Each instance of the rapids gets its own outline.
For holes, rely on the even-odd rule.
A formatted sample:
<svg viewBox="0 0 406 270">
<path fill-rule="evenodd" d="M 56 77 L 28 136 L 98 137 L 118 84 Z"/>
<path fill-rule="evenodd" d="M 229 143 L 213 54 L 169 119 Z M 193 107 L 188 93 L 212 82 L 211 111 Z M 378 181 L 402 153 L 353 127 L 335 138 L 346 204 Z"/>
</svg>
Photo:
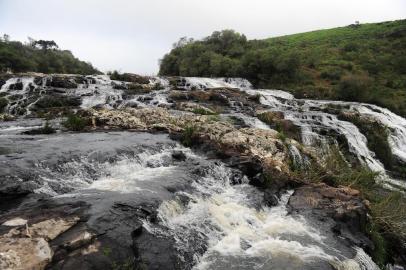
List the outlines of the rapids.
<svg viewBox="0 0 406 270">
<path fill-rule="evenodd" d="M 378 268 L 361 248 L 347 245 L 339 241 L 331 230 L 319 226 L 310 218 L 289 212 L 288 203 L 292 190 L 282 195 L 278 206 L 270 207 L 265 204 L 263 191 L 248 184 L 248 179 L 221 161 L 209 158 L 205 154 L 192 151 L 171 140 L 167 135 L 157 134 L 122 132 L 66 133 L 32 136 L 20 132 L 41 127 L 45 121 L 38 119 L 21 118 L 10 122 L 0 122 L 0 178 L 5 179 L 13 178 L 14 182 L 7 181 L 7 189 L 23 193 L 29 192 L 67 202 L 83 200 L 91 204 L 89 225 L 98 228 L 112 219 L 108 211 L 115 213 L 116 202 L 131 204 L 153 204 L 157 209 L 157 223 L 143 218 L 143 227 L 156 238 L 172 239 L 177 256 L 185 269 L 359 269 L 374 270 Z M 296 99 L 289 93 L 278 90 L 257 90 L 245 79 L 181 78 L 176 85 L 177 89 L 189 90 L 215 88 L 235 88 L 253 95 L 261 95 L 260 102 L 269 110 L 282 112 L 285 119 L 290 120 L 301 129 L 301 142 L 306 145 L 316 147 L 326 154 L 332 144 L 337 144 L 337 136 L 343 136 L 347 142 L 348 150 L 360 163 L 381 174 L 382 183 L 389 188 L 406 189 L 405 181 L 390 178 L 384 166 L 367 146 L 367 139 L 355 125 L 323 110 L 328 105 L 339 105 L 346 111 L 356 112 L 372 118 L 388 127 L 390 134 L 388 140 L 394 155 L 400 162 L 406 162 L 406 120 L 386 109 L 373 105 L 350 102 L 324 101 Z M 162 89 L 148 93 L 127 95 L 123 90 L 113 86 L 124 83 L 111 80 L 107 75 L 89 76 L 78 87 L 60 90 L 63 95 L 80 99 L 80 108 L 104 107 L 112 109 L 116 108 L 158 106 L 171 108 L 172 103 L 168 95 L 171 89 L 170 78 L 150 77 L 150 85 L 160 84 Z M 48 77 L 39 82 L 28 76 L 20 78 L 10 78 L 1 88 L 2 95 L 11 97 L 12 102 L 4 109 L 10 114 L 30 117 L 33 109 L 42 96 L 55 90 L 46 88 Z M 271 128 L 253 116 L 236 111 L 219 117 L 236 117 L 250 127 L 265 129 Z M 295 146 L 291 144 L 289 151 L 295 166 L 304 166 L 307 161 Z M 125 222 L 114 228 L 109 227 L 102 233 L 122 239 L 121 233 L 130 231 Z M 186 157 L 178 159 L 174 152 L 182 152 Z M 58 119 L 50 123 L 58 128 Z M 19 91 L 14 85 L 21 83 Z"/>
</svg>

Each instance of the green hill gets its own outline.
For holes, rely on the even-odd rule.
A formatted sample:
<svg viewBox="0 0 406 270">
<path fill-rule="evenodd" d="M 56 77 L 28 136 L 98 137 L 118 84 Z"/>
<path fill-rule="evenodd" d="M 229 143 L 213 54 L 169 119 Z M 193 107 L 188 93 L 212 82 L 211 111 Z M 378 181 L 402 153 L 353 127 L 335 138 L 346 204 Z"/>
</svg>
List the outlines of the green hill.
<svg viewBox="0 0 406 270">
<path fill-rule="evenodd" d="M 160 67 L 160 75 L 235 77 L 244 77 L 252 81 L 257 87 L 266 88 L 275 88 L 287 90 L 299 97 L 304 97 L 324 99 L 337 99 L 367 102 L 386 107 L 406 117 L 406 20 L 388 22 L 367 24 L 356 24 L 338 28 L 310 32 L 260 40 L 247 40 L 244 35 L 239 34 L 231 30 L 225 30 L 221 32 L 214 32 L 211 36 L 199 41 L 191 40 L 184 38 L 174 45 L 172 51 L 163 57 Z"/>
<path fill-rule="evenodd" d="M 55 42 L 51 41 L 36 41 L 32 40 L 29 44 L 24 44 L 18 41 L 10 41 L 7 35 L 4 35 L 4 38 L 0 38 L 0 72 L 4 72 L 8 70 L 15 72 L 30 72 L 53 73 L 86 74 L 90 74 L 101 73 L 89 63 L 78 60 L 69 50 L 59 50 Z"/>
</svg>

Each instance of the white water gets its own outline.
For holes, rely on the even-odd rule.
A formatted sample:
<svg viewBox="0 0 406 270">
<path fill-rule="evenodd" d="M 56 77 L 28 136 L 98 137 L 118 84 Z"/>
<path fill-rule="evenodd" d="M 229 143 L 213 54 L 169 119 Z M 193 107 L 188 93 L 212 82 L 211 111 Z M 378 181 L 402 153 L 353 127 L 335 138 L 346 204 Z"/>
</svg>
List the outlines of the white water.
<svg viewBox="0 0 406 270">
<path fill-rule="evenodd" d="M 204 90 L 202 89 L 217 88 L 229 88 L 248 89 L 253 88 L 251 84 L 248 80 L 240 78 L 211 78 L 191 77 L 186 77 L 182 78 L 184 81 L 184 88 L 188 90 L 195 89 L 199 89 Z"/>
<path fill-rule="evenodd" d="M 335 144 L 334 136 L 326 134 L 326 131 L 332 131 L 337 134 L 344 136 L 348 144 L 349 150 L 360 162 L 372 170 L 381 174 L 381 179 L 388 188 L 399 188 L 406 189 L 406 182 L 401 180 L 392 179 L 386 175 L 386 171 L 383 164 L 376 158 L 374 153 L 368 148 L 366 138 L 355 125 L 349 122 L 339 120 L 336 115 L 329 114 L 321 111 L 328 104 L 339 105 L 343 111 L 354 111 L 364 115 L 372 117 L 389 128 L 390 134 L 389 139 L 393 154 L 401 160 L 405 161 L 406 153 L 406 119 L 403 118 L 387 110 L 374 105 L 364 104 L 351 102 L 331 101 L 303 100 L 296 99 L 289 93 L 279 90 L 245 90 L 250 94 L 261 94 L 261 103 L 268 106 L 272 110 L 284 112 L 284 118 L 291 121 L 296 125 L 301 127 L 302 143 L 306 145 L 317 147 L 323 153 L 328 153 L 330 145 Z"/>
<path fill-rule="evenodd" d="M 193 183 L 194 191 L 189 193 L 183 192 L 177 193 L 182 197 L 188 197 L 189 203 L 185 204 L 179 199 L 163 202 L 159 209 L 159 218 L 168 231 L 164 231 L 154 228 L 152 224 L 146 223 L 145 227 L 152 232 L 159 234 L 168 234 L 176 239 L 176 248 L 182 256 L 205 245 L 207 250 L 200 256 L 194 255 L 195 265 L 193 269 L 199 270 L 212 269 L 311 269 L 312 265 L 319 265 L 324 262 L 325 266 L 332 265 L 337 269 L 378 269 L 368 256 L 364 253 L 354 258 L 347 258 L 342 255 L 325 241 L 325 236 L 315 228 L 309 225 L 303 217 L 287 215 L 286 204 L 292 192 L 283 195 L 279 205 L 271 208 L 262 205 L 262 193 L 248 184 L 234 185 L 229 184 L 230 171 L 222 165 L 217 165 L 208 171 L 207 175 L 203 179 Z"/>
</svg>

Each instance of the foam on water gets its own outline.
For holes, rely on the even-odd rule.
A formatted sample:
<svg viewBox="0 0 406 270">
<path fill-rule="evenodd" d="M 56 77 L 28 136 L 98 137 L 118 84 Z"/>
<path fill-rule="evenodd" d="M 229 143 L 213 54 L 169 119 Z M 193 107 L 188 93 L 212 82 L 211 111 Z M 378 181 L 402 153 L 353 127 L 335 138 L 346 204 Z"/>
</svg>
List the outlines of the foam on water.
<svg viewBox="0 0 406 270">
<path fill-rule="evenodd" d="M 251 84 L 248 80 L 240 78 L 211 78 L 191 77 L 183 77 L 184 83 L 184 88 L 189 90 L 194 89 L 199 89 L 222 88 L 231 88 L 248 89 L 253 88 Z"/>
<path fill-rule="evenodd" d="M 359 113 L 373 118 L 389 128 L 390 134 L 388 139 L 394 155 L 401 160 L 405 161 L 406 155 L 406 119 L 403 118 L 387 110 L 374 105 L 351 102 L 308 100 L 304 100 L 296 99 L 289 93 L 279 90 L 246 90 L 250 94 L 261 94 L 261 103 L 268 106 L 272 110 L 284 112 L 284 118 L 291 121 L 297 126 L 301 128 L 302 143 L 306 145 L 314 146 L 321 150 L 321 153 L 328 153 L 331 145 L 337 144 L 333 136 L 326 134 L 326 131 L 332 131 L 340 136 L 344 136 L 348 144 L 348 150 L 363 164 L 373 171 L 380 173 L 380 178 L 385 186 L 392 189 L 397 188 L 406 189 L 406 182 L 401 180 L 391 179 L 386 173 L 384 165 L 378 160 L 373 152 L 368 147 L 366 138 L 355 125 L 349 122 L 339 120 L 337 116 L 332 114 L 323 112 L 322 109 L 329 105 L 333 105 L 340 106 L 343 111 L 350 111 Z"/>
<path fill-rule="evenodd" d="M 122 193 L 133 193 L 138 191 L 145 190 L 139 187 L 140 182 L 147 181 L 168 175 L 176 170 L 177 167 L 168 163 L 170 159 L 172 151 L 178 148 L 166 147 L 159 152 L 147 150 L 135 155 L 119 155 L 115 156 L 113 161 L 106 161 L 100 162 L 84 155 L 79 159 L 61 163 L 56 167 L 51 167 L 41 164 L 37 165 L 40 177 L 44 184 L 39 188 L 35 190 L 36 193 L 54 196 L 60 194 L 60 191 L 67 192 L 67 191 L 93 189 L 93 190 L 110 191 Z"/>
<path fill-rule="evenodd" d="M 194 192 L 189 193 L 183 192 L 177 193 L 181 198 L 188 197 L 188 204 L 184 204 L 185 199 L 175 199 L 162 203 L 158 211 L 160 221 L 169 231 L 163 231 L 146 222 L 145 227 L 151 232 L 168 234 L 176 239 L 176 248 L 181 256 L 194 251 L 194 269 L 267 269 L 284 265 L 290 269 L 303 269 L 307 264 L 307 268 L 313 263 L 323 261 L 328 265 L 333 264 L 343 267 L 351 261 L 353 265 L 361 266 L 355 259 L 346 258 L 323 242 L 325 238 L 317 229 L 310 226 L 302 216 L 295 217 L 287 214 L 286 204 L 292 192 L 284 194 L 278 206 L 271 208 L 262 205 L 262 193 L 248 184 L 234 185 L 229 184 L 230 171 L 221 164 L 216 164 L 203 179 L 193 183 Z M 196 256 L 197 251 L 206 250 L 201 256 Z"/>
</svg>

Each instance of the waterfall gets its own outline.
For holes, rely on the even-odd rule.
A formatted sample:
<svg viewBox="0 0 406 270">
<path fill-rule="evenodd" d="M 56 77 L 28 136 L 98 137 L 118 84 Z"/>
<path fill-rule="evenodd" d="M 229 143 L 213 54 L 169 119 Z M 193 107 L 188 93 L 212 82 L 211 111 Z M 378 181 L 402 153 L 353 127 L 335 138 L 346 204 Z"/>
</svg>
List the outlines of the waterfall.
<svg viewBox="0 0 406 270">
<path fill-rule="evenodd" d="M 386 109 L 373 105 L 352 102 L 330 101 L 307 100 L 303 99 L 296 99 L 289 93 L 279 90 L 245 90 L 250 94 L 261 94 L 261 103 L 269 107 L 270 110 L 279 111 L 284 114 L 284 118 L 291 121 L 297 126 L 301 127 L 301 135 L 303 144 L 315 147 L 323 153 L 328 153 L 331 144 L 336 144 L 335 135 L 344 136 L 348 145 L 348 150 L 363 164 L 373 171 L 380 173 L 380 178 L 385 186 L 391 189 L 396 188 L 406 189 L 406 185 L 405 181 L 390 178 L 387 174 L 383 164 L 375 157 L 375 153 L 370 150 L 367 145 L 367 139 L 359 130 L 355 125 L 347 121 L 339 120 L 336 115 L 321 111 L 327 105 L 338 105 L 342 111 L 358 112 L 362 115 L 371 117 L 378 121 L 389 129 L 390 135 L 388 139 L 394 156 L 404 161 L 406 157 L 406 119 L 395 114 Z"/>
<path fill-rule="evenodd" d="M 202 90 L 212 88 L 230 88 L 247 89 L 251 89 L 252 87 L 251 83 L 248 80 L 240 78 L 211 78 L 191 77 L 184 77 L 181 79 L 182 83 L 179 87 L 189 90 L 193 89 Z"/>
</svg>

